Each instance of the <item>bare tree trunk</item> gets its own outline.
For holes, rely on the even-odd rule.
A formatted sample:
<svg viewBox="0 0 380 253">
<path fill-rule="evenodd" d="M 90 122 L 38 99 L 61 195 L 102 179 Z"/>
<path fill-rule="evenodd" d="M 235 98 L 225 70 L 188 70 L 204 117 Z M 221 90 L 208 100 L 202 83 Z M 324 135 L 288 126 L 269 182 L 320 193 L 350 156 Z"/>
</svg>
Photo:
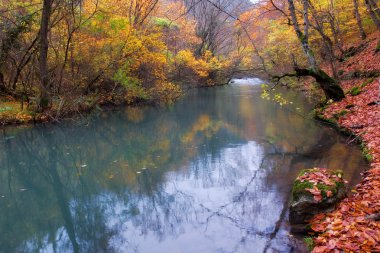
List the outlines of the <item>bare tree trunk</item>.
<svg viewBox="0 0 380 253">
<path fill-rule="evenodd" d="M 344 50 L 342 46 L 342 42 L 341 40 L 342 38 L 339 26 L 336 21 L 335 15 L 334 13 L 330 13 L 328 20 L 329 20 L 330 25 L 333 37 L 335 44 L 335 45 L 338 49 L 342 55 L 343 55 L 345 51 Z"/>
<path fill-rule="evenodd" d="M 369 13 L 371 17 L 371 18 L 375 24 L 378 30 L 379 29 L 380 31 L 380 21 L 376 14 L 372 8 L 372 6 L 370 0 L 364 0 L 365 4 L 367 8 L 367 10 Z"/>
<path fill-rule="evenodd" d="M 337 58 L 335 55 L 334 50 L 334 46 L 332 41 L 329 36 L 325 33 L 323 23 L 323 18 L 320 17 L 317 12 L 313 5 L 309 2 L 310 9 L 314 20 L 316 25 L 312 27 L 319 32 L 318 33 L 322 36 L 322 40 L 327 51 L 327 53 L 330 63 L 334 78 L 337 79 L 338 77 L 337 70 L 335 65 L 335 61 Z"/>
<path fill-rule="evenodd" d="M 293 25 L 294 28 L 298 38 L 300 41 L 304 52 L 307 57 L 307 59 L 311 68 L 316 68 L 317 65 L 315 57 L 309 45 L 308 38 L 309 21 L 308 18 L 308 2 L 307 0 L 303 0 L 304 8 L 303 12 L 304 18 L 304 23 L 305 27 L 304 29 L 304 33 L 301 31 L 296 14 L 295 6 L 293 0 L 288 0 L 289 5 L 289 9 Z"/>
<path fill-rule="evenodd" d="M 48 67 L 48 54 L 49 44 L 48 40 L 49 24 L 52 8 L 52 4 L 53 0 L 43 0 L 43 7 L 41 20 L 40 31 L 40 55 L 39 59 L 40 69 L 40 77 L 41 81 L 40 88 L 40 95 L 38 103 L 39 109 L 41 111 L 45 110 L 48 106 L 50 102 L 49 82 Z"/>
<path fill-rule="evenodd" d="M 361 36 L 361 37 L 363 40 L 366 39 L 367 36 L 365 32 L 363 27 L 362 22 L 361 16 L 359 10 L 358 0 L 353 0 L 354 9 L 354 13 L 357 23 Z"/>
<path fill-rule="evenodd" d="M 17 21 L 10 27 L 6 28 L 2 31 L 4 33 L 4 37 L 0 40 L 0 92 L 2 92 L 11 93 L 9 85 L 7 85 L 6 80 L 6 76 L 3 76 L 7 74 L 5 68 L 7 59 L 12 48 L 13 48 L 17 41 L 20 35 L 26 30 L 30 20 L 24 16 L 23 18 L 25 18 L 25 22 Z"/>
<path fill-rule="evenodd" d="M 337 101 L 341 100 L 345 97 L 344 93 L 342 89 L 337 82 L 318 67 L 314 54 L 312 50 L 309 45 L 309 29 L 310 25 L 308 16 L 309 4 L 309 0 L 302 0 L 303 6 L 304 28 L 304 32 L 302 32 L 297 18 L 295 6 L 293 0 L 288 0 L 290 14 L 294 29 L 301 44 L 304 52 L 307 57 L 310 67 L 309 69 L 303 69 L 295 67 L 296 74 L 299 76 L 311 76 L 315 78 L 320 87 L 325 93 L 327 99 L 331 99 Z"/>
</svg>

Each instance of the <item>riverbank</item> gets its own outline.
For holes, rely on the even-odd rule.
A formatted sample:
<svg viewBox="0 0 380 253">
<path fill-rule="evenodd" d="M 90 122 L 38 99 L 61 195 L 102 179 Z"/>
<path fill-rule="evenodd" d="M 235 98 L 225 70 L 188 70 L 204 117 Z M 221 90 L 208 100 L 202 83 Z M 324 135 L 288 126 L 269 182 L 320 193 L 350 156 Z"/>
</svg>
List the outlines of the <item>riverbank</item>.
<svg viewBox="0 0 380 253">
<path fill-rule="evenodd" d="M 349 196 L 340 203 L 334 211 L 325 215 L 317 215 L 311 222 L 311 227 L 317 235 L 314 239 L 314 247 L 313 252 L 380 252 L 380 223 L 379 219 L 380 211 L 380 81 L 379 77 L 380 63 L 379 33 L 375 33 L 363 44 L 354 46 L 360 50 L 340 65 L 340 69 L 344 70 L 342 86 L 346 92 L 346 98 L 340 102 L 332 103 L 317 111 L 318 117 L 335 124 L 344 131 L 352 135 L 350 141 L 360 141 L 364 155 L 370 163 L 370 170 L 362 172 L 362 180 L 351 192 Z"/>
<path fill-rule="evenodd" d="M 6 96 L 0 97 L 0 126 L 17 125 L 52 122 L 58 122 L 64 119 L 73 118 L 89 113 L 94 110 L 111 107 L 130 106 L 144 106 L 148 105 L 152 106 L 172 103 L 179 99 L 187 90 L 182 88 L 172 91 L 168 94 L 151 99 L 131 98 L 124 94 L 94 95 L 94 94 L 86 96 L 73 96 L 55 100 L 50 107 L 43 112 L 37 112 L 34 106 L 29 103 L 20 101 L 10 96 Z M 200 86 L 198 87 L 191 87 L 187 89 L 209 87 L 211 86 Z M 217 87 L 221 85 L 213 85 Z"/>
<path fill-rule="evenodd" d="M 0 104 L 0 126 L 16 125 L 51 122 L 54 122 L 88 113 L 96 108 L 100 108 L 109 105 L 117 106 L 126 105 L 135 105 L 139 102 L 137 101 L 130 102 L 124 101 L 115 102 L 108 98 L 93 100 L 89 98 L 78 98 L 77 100 L 82 102 L 73 103 L 70 107 L 66 107 L 62 110 L 63 106 L 58 104 L 51 107 L 43 112 L 38 112 L 30 108 L 28 103 L 25 103 L 18 101 L 11 97 L 2 97 Z M 141 102 L 139 103 L 148 103 L 148 101 Z"/>
<path fill-rule="evenodd" d="M 146 97 L 135 96 L 133 92 L 129 92 L 123 87 L 117 87 L 113 89 L 113 92 L 109 93 L 102 92 L 97 94 L 93 93 L 85 95 L 82 93 L 74 93 L 52 99 L 51 105 L 42 112 L 37 112 L 35 99 L 28 102 L 17 99 L 11 96 L 0 96 L 0 126 L 16 125 L 51 122 L 58 122 L 64 119 L 73 118 L 86 114 L 94 110 L 108 107 L 131 106 L 144 106 L 148 105 L 152 106 L 170 104 L 176 101 L 185 94 L 188 90 L 221 86 L 228 85 L 227 81 L 231 78 L 223 77 L 225 78 L 206 82 L 202 85 L 195 86 L 191 84 L 172 85 L 170 89 L 166 89 L 154 92 L 150 95 Z"/>
<path fill-rule="evenodd" d="M 64 98 L 54 101 L 50 107 L 42 112 L 38 112 L 33 106 L 28 103 L 17 100 L 9 96 L 0 98 L 0 126 L 16 125 L 51 122 L 58 122 L 61 120 L 79 116 L 83 114 L 86 114 L 96 109 L 99 109 L 107 107 L 130 106 L 152 105 L 159 104 L 168 104 L 173 102 L 181 96 L 183 92 L 179 90 L 167 96 L 154 99 L 142 99 L 138 98 L 130 99 L 124 96 L 112 94 L 107 96 L 103 95 L 76 96 L 68 98 Z"/>
</svg>

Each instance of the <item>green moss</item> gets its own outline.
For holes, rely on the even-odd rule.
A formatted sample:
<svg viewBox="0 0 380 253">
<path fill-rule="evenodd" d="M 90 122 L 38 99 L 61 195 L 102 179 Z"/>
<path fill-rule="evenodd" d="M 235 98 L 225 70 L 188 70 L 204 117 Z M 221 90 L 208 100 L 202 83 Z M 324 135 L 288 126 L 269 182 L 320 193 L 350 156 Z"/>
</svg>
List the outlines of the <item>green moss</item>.
<svg viewBox="0 0 380 253">
<path fill-rule="evenodd" d="M 312 251 L 314 249 L 315 245 L 313 238 L 314 237 L 306 237 L 302 240 L 304 240 L 304 242 L 306 245 L 309 251 Z"/>
<path fill-rule="evenodd" d="M 334 125 L 338 123 L 336 119 L 332 118 L 328 119 L 326 119 L 326 123 L 327 122 Z"/>
<path fill-rule="evenodd" d="M 337 120 L 341 117 L 347 114 L 349 112 L 347 110 L 343 110 L 337 113 L 333 114 L 333 117 Z"/>
<path fill-rule="evenodd" d="M 379 41 L 376 47 L 375 51 L 376 53 L 380 52 L 380 41 Z"/>
<path fill-rule="evenodd" d="M 349 90 L 347 93 L 352 95 L 353 96 L 359 95 L 364 90 L 361 90 L 369 84 L 371 83 L 376 79 L 373 77 L 368 79 L 367 80 L 358 86 L 356 86 Z"/>
<path fill-rule="evenodd" d="M 360 94 L 362 91 L 360 87 L 356 86 L 352 88 L 348 93 L 352 95 L 352 96 L 356 96 Z"/>
<path fill-rule="evenodd" d="M 307 173 L 316 172 L 320 171 L 317 169 L 303 169 L 299 172 L 298 177 L 305 175 Z"/>
<path fill-rule="evenodd" d="M 336 120 L 333 116 L 333 118 L 327 118 L 323 116 L 322 111 L 316 110 L 314 116 L 318 119 L 325 122 L 329 123 L 329 124 L 337 126 L 337 118 Z"/>
<path fill-rule="evenodd" d="M 373 156 L 370 154 L 370 150 L 363 141 L 360 145 L 360 147 L 362 151 L 362 153 L 365 158 L 368 162 L 371 162 L 373 160 Z"/>
<path fill-rule="evenodd" d="M 155 18 L 154 21 L 155 24 L 160 27 L 173 29 L 176 28 L 180 28 L 180 26 L 176 23 L 166 18 Z"/>
<path fill-rule="evenodd" d="M 370 154 L 370 150 L 366 147 L 363 147 L 362 150 L 363 155 L 367 161 L 371 162 L 373 160 L 373 156 Z"/>
<path fill-rule="evenodd" d="M 368 84 L 372 83 L 375 79 L 376 78 L 371 78 L 367 80 L 360 85 L 360 88 L 363 88 L 367 86 Z"/>
<path fill-rule="evenodd" d="M 296 179 L 293 185 L 292 192 L 293 199 L 297 201 L 301 196 L 306 195 L 312 196 L 312 194 L 304 189 L 311 189 L 315 186 L 321 191 L 321 194 L 324 200 L 328 199 L 327 198 L 327 192 L 330 191 L 335 195 L 338 191 L 339 189 L 344 187 L 344 182 L 342 181 L 338 181 L 332 180 L 334 183 L 334 185 L 327 185 L 320 183 L 319 183 L 315 185 L 314 184 L 308 181 L 305 181 L 301 182 L 300 180 Z M 298 177 L 300 177 L 308 173 L 318 172 L 320 170 L 318 169 L 305 169 L 300 171 Z M 335 175 L 342 179 L 343 175 L 343 171 L 339 170 L 335 170 L 337 171 L 331 171 L 330 173 L 331 175 Z"/>
<path fill-rule="evenodd" d="M 344 182 L 335 182 L 335 185 L 337 190 L 341 188 L 345 187 L 345 186 Z"/>
<path fill-rule="evenodd" d="M 313 187 L 313 183 L 306 181 L 302 182 L 299 180 L 295 180 L 294 185 L 293 183 L 292 195 L 294 200 L 297 200 L 302 196 L 300 195 L 309 194 L 311 195 L 311 193 L 305 191 L 305 189 L 312 189 Z"/>
</svg>

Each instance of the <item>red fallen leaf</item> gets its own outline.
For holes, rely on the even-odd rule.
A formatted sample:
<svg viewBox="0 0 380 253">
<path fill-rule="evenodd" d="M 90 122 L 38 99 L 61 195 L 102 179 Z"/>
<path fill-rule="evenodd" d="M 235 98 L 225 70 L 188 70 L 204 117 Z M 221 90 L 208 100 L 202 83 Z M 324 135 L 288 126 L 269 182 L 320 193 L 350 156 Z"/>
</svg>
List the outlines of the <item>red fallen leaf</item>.
<svg viewBox="0 0 380 253">
<path fill-rule="evenodd" d="M 336 246 L 336 240 L 332 239 L 330 241 L 329 239 L 328 245 L 328 249 L 333 250 Z"/>
<path fill-rule="evenodd" d="M 320 195 L 321 193 L 321 191 L 315 186 L 314 185 L 313 189 L 304 189 L 314 195 Z"/>
<path fill-rule="evenodd" d="M 327 191 L 327 194 L 326 192 L 327 197 L 331 197 L 333 195 L 332 191 Z"/>
<path fill-rule="evenodd" d="M 353 105 L 346 116 L 339 119 L 339 124 L 362 138 L 368 149 L 370 154 L 373 158 L 371 165 L 371 170 L 362 173 L 363 179 L 352 191 L 355 194 L 350 195 L 336 210 L 328 214 L 323 218 L 313 219 L 312 224 L 323 224 L 326 230 L 315 239 L 317 247 L 313 252 L 380 252 L 380 223 L 367 219 L 366 216 L 370 214 L 379 212 L 380 206 L 380 108 L 377 104 L 369 106 L 369 102 L 379 102 L 379 88 L 380 80 L 376 79 L 372 83 L 367 85 L 360 96 L 349 96 L 340 102 L 334 103 L 328 106 L 323 113 L 329 119 L 334 114 L 346 109 L 347 105 Z M 380 69 L 380 54 L 373 54 L 374 47 L 378 44 L 378 37 L 380 33 L 377 33 L 376 38 L 363 52 L 345 62 L 341 67 L 353 71 L 355 68 L 365 70 Z M 306 175 L 305 180 L 311 179 L 313 182 L 324 183 L 327 181 L 323 171 L 316 176 Z M 342 82 L 346 90 L 350 89 L 354 86 L 360 85 L 361 80 L 351 80 Z M 343 182 L 340 177 L 330 176 L 332 182 L 336 181 Z M 315 225 L 314 228 L 318 229 L 319 226 Z M 335 248 L 331 249 L 335 242 Z M 331 194 L 326 192 L 326 196 Z"/>
<path fill-rule="evenodd" d="M 364 218 L 366 217 L 360 216 L 356 218 L 356 222 L 360 224 L 365 224 L 369 221 Z"/>
<path fill-rule="evenodd" d="M 366 207 L 368 207 L 370 203 L 369 201 L 361 201 L 361 204 Z"/>
<path fill-rule="evenodd" d="M 369 241 L 373 244 L 376 244 L 376 240 L 372 237 L 369 231 L 364 231 L 364 232 L 363 236 Z"/>
<path fill-rule="evenodd" d="M 318 246 L 314 248 L 312 252 L 313 253 L 321 253 L 328 252 L 328 248 L 325 246 Z"/>
<path fill-rule="evenodd" d="M 343 212 L 348 212 L 350 208 L 348 205 L 342 205 L 341 210 Z"/>
<path fill-rule="evenodd" d="M 323 213 L 321 213 L 316 215 L 315 214 L 314 219 L 319 220 L 323 219 L 324 217 L 325 219 L 325 214 Z"/>
<path fill-rule="evenodd" d="M 318 194 L 320 195 L 314 195 L 314 200 L 318 202 L 322 200 L 322 195 Z"/>
<path fill-rule="evenodd" d="M 356 245 L 352 243 L 348 242 L 347 241 L 344 245 L 344 247 L 350 250 L 355 251 L 359 250 L 359 247 Z"/>
<path fill-rule="evenodd" d="M 325 230 L 325 226 L 324 226 L 321 224 L 313 224 L 311 227 L 312 230 L 316 232 L 323 232 Z"/>
</svg>

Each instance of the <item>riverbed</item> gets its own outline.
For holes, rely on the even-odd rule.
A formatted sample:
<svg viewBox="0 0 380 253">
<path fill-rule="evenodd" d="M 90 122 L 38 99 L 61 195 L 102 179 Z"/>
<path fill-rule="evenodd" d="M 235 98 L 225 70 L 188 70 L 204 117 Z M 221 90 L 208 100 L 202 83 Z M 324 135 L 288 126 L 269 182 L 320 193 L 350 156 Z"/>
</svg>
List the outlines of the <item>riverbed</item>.
<svg viewBox="0 0 380 253">
<path fill-rule="evenodd" d="M 20 126 L 3 129 L 0 138 L 0 252 L 127 252 L 156 253 L 292 252 L 300 249 L 298 238 L 289 233 L 287 206 L 292 182 L 301 169 L 316 167 L 344 170 L 346 179 L 353 185 L 360 180 L 359 172 L 368 167 L 358 147 L 350 143 L 333 128 L 313 120 L 311 114 L 312 106 L 299 92 L 277 89 L 287 104 L 261 98 L 261 79 L 236 79 L 232 84 L 223 87 L 192 90 L 175 104 L 163 107 L 128 107 L 115 110 L 99 110 L 88 116 L 58 124 L 44 124 L 31 127 Z"/>
</svg>

